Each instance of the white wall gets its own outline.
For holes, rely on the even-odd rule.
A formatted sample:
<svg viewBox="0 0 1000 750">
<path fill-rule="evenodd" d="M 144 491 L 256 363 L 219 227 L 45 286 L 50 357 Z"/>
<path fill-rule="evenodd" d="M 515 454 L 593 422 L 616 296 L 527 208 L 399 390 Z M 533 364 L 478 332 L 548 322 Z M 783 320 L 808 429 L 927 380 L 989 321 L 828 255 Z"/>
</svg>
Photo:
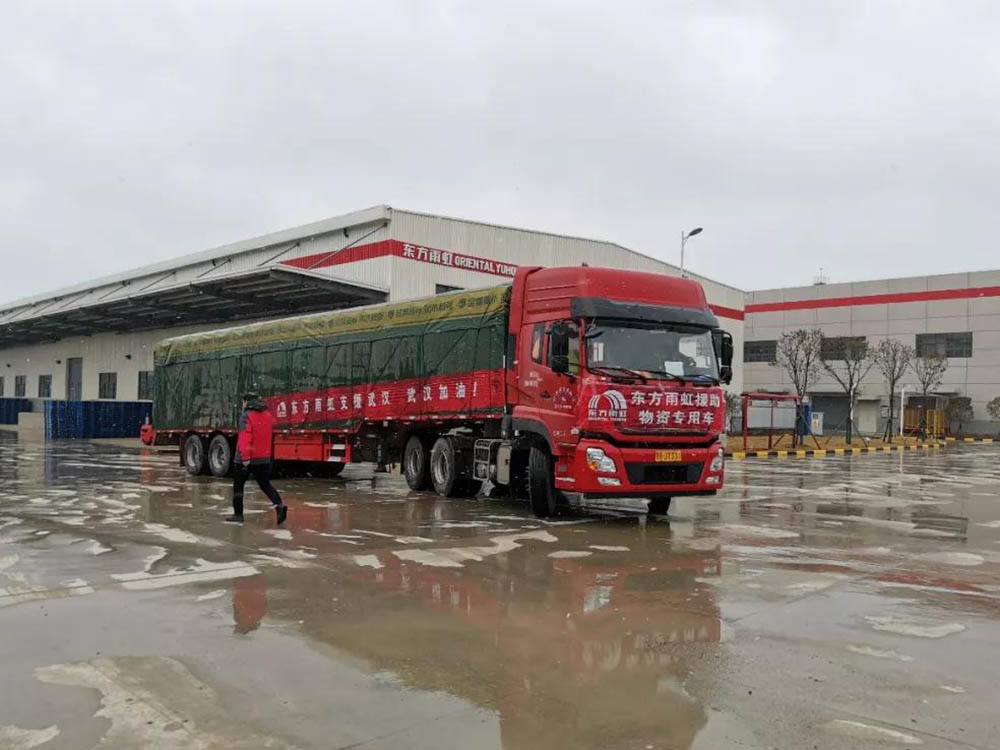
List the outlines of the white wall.
<svg viewBox="0 0 1000 750">
<path fill-rule="evenodd" d="M 939 393 L 967 396 L 972 400 L 976 423 L 968 429 L 994 432 L 1000 425 L 991 422 L 985 407 L 990 400 L 1000 395 L 1000 296 L 974 295 L 966 298 L 765 312 L 747 312 L 745 323 L 745 336 L 748 341 L 775 340 L 784 332 L 802 328 L 820 328 L 826 336 L 865 336 L 873 348 L 886 338 L 893 338 L 915 347 L 917 334 L 972 331 L 973 335 L 973 357 L 950 359 Z M 993 271 L 772 290 L 747 293 L 746 306 L 764 303 L 957 289 L 988 289 L 1000 285 L 1000 271 Z M 760 363 L 749 363 L 743 368 L 747 389 L 794 389 L 783 369 Z M 876 367 L 862 382 L 861 397 L 886 400 L 887 396 L 884 380 Z M 818 392 L 841 392 L 841 387 L 824 372 L 810 390 Z M 901 383 L 910 386 L 911 394 L 918 381 L 909 371 Z"/>
<path fill-rule="evenodd" d="M 117 400 L 136 400 L 138 393 L 138 372 L 153 369 L 153 350 L 156 342 L 169 337 L 209 329 L 213 326 L 188 327 L 123 334 L 105 333 L 87 337 L 73 337 L 51 343 L 17 347 L 0 350 L 0 376 L 4 377 L 4 397 L 14 397 L 15 375 L 26 375 L 26 398 L 38 398 L 38 375 L 52 374 L 52 399 L 66 399 L 67 359 L 80 356 L 83 360 L 82 399 L 97 400 L 99 391 L 99 372 L 117 372 Z"/>
</svg>

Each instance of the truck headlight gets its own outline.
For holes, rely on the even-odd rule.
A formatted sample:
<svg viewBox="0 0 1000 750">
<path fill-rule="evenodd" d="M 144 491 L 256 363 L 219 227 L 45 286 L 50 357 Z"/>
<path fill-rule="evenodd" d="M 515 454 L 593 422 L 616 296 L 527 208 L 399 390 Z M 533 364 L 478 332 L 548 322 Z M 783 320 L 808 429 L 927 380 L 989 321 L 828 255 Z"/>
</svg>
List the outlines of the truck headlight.
<svg viewBox="0 0 1000 750">
<path fill-rule="evenodd" d="M 586 451 L 586 462 L 589 469 L 599 473 L 617 473 L 617 468 L 613 459 L 607 456 L 602 449 L 590 447 Z"/>
<path fill-rule="evenodd" d="M 720 447 L 717 454 L 712 460 L 709 467 L 711 472 L 718 472 L 722 470 L 724 466 L 724 450 Z"/>
</svg>

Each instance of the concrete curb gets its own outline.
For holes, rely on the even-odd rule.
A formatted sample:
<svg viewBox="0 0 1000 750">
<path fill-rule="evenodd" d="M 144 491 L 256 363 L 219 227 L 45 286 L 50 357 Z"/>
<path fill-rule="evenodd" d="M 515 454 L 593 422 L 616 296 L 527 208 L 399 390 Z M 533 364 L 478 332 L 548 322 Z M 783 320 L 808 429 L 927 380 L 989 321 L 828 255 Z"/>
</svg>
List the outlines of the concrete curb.
<svg viewBox="0 0 1000 750">
<path fill-rule="evenodd" d="M 949 437 L 944 439 L 948 443 L 962 443 L 971 444 L 975 443 L 984 444 L 991 444 L 1000 442 L 1000 440 L 993 438 L 964 438 L 960 439 L 952 437 Z"/>
<path fill-rule="evenodd" d="M 748 458 L 787 458 L 818 457 L 901 452 L 933 449 L 937 449 L 945 446 L 946 442 L 935 442 L 903 446 L 901 445 L 871 447 L 816 449 L 741 451 L 726 452 L 726 456 L 734 460 L 742 460 Z M 994 442 L 991 438 L 981 442 Z"/>
</svg>

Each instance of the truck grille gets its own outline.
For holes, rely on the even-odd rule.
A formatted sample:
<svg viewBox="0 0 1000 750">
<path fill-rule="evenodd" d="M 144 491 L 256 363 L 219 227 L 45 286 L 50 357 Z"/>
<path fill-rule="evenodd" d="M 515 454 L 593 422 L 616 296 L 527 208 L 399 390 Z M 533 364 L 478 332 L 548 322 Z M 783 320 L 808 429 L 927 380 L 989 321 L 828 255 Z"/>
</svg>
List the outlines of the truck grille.
<svg viewBox="0 0 1000 750">
<path fill-rule="evenodd" d="M 633 484 L 692 484 L 698 482 L 702 473 L 703 463 L 673 464 L 626 463 L 626 470 L 629 480 Z"/>
</svg>

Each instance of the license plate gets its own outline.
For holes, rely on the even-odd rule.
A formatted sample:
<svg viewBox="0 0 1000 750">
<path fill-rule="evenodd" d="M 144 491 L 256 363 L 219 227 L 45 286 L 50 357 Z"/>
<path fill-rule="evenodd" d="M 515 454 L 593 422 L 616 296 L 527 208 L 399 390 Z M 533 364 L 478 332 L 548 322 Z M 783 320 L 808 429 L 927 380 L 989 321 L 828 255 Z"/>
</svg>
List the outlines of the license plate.
<svg viewBox="0 0 1000 750">
<path fill-rule="evenodd" d="M 656 450 L 654 460 L 657 462 L 680 462 L 682 459 L 681 451 L 677 450 Z"/>
</svg>

